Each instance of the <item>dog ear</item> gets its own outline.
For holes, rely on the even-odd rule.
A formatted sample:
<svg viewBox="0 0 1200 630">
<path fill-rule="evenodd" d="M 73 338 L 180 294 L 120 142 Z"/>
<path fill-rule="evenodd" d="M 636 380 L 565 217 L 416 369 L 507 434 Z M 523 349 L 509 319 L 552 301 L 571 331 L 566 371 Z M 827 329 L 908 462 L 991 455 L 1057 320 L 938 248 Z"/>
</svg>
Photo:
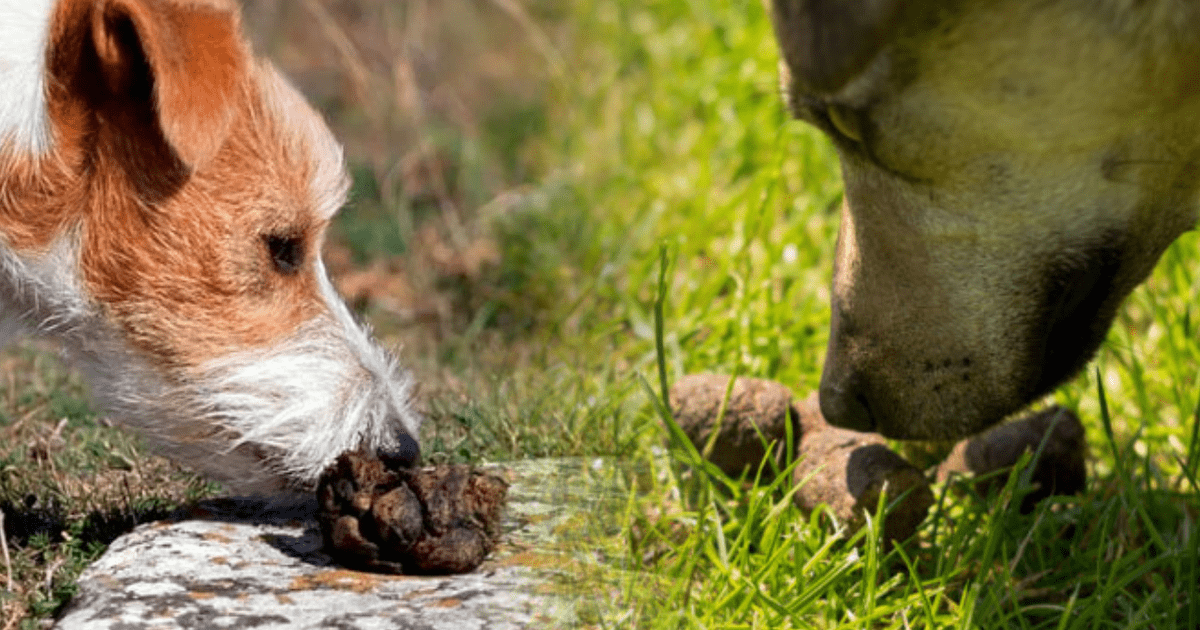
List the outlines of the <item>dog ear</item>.
<svg viewBox="0 0 1200 630">
<path fill-rule="evenodd" d="M 249 52 L 243 44 L 236 10 L 195 2 L 148 2 L 144 0 L 104 0 L 91 13 L 91 39 L 99 72 L 99 87 L 106 92 L 101 98 L 113 109 L 129 106 L 136 111 L 149 104 L 162 138 L 182 162 L 193 169 L 211 157 L 224 141 L 230 127 L 241 82 L 249 63 Z"/>
<path fill-rule="evenodd" d="M 772 0 L 772 16 L 783 56 L 793 77 L 806 91 L 818 94 L 829 94 L 837 91 L 859 74 L 886 44 L 896 24 L 904 0 Z"/>
</svg>

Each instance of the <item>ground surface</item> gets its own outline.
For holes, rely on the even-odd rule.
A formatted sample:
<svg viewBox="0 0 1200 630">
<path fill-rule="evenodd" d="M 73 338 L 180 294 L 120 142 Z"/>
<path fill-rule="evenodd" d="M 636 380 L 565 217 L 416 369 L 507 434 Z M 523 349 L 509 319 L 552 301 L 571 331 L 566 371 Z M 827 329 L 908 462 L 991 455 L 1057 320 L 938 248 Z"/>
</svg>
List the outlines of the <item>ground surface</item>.
<svg viewBox="0 0 1200 630">
<path fill-rule="evenodd" d="M 54 628 L 61 630 L 256 628 L 321 628 L 414 630 L 527 629 L 571 628 L 578 617 L 579 593 L 573 565 L 587 560 L 574 556 L 570 536 L 564 536 L 560 526 L 571 523 L 570 531 L 584 532 L 588 523 L 600 523 L 596 513 L 614 508 L 614 485 L 623 473 L 613 461 L 570 459 L 526 460 L 485 468 L 486 473 L 511 481 L 512 502 L 498 525 L 497 545 L 483 564 L 470 572 L 451 575 L 416 576 L 349 570 L 337 563 L 322 545 L 314 502 L 286 509 L 244 499 L 209 500 L 175 519 L 143 525 L 118 540 L 80 576 L 78 593 Z"/>
</svg>

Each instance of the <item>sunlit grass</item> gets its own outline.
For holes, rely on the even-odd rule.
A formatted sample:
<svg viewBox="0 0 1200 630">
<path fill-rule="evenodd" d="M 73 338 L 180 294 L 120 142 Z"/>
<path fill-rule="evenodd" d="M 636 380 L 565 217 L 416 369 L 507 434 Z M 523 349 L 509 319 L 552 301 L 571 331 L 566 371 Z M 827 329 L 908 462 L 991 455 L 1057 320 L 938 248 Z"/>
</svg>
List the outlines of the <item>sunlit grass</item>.
<svg viewBox="0 0 1200 630">
<path fill-rule="evenodd" d="M 802 515 L 793 507 L 786 482 L 739 483 L 705 467 L 673 433 L 655 394 L 643 393 L 644 408 L 659 427 L 634 459 L 659 471 L 626 510 L 625 554 L 611 578 L 621 597 L 597 619 L 602 627 L 809 628 L 1186 628 L 1195 626 L 1200 503 L 1196 480 L 1200 402 L 1196 233 L 1189 233 L 1168 251 L 1151 279 L 1133 295 L 1093 365 L 1050 398 L 1078 412 L 1088 427 L 1090 484 L 1085 495 L 1043 502 L 1031 515 L 1017 509 L 1026 488 L 1015 474 L 995 497 L 979 497 L 961 483 L 935 485 L 938 501 L 915 543 L 885 552 L 874 528 L 845 532 L 826 514 Z M 690 372 L 707 371 L 777 379 L 804 397 L 817 385 L 827 333 L 831 267 L 840 189 L 835 156 L 818 132 L 787 118 L 777 97 L 774 42 L 760 2 L 662 2 L 577 3 L 588 40 L 569 110 L 561 113 L 564 159 L 586 202 L 580 219 L 594 222 L 595 284 L 581 308 L 605 314 L 621 341 L 603 343 L 624 376 L 660 387 L 660 366 L 668 382 Z M 659 292 L 660 246 L 671 260 L 664 291 Z M 662 336 L 655 335 L 656 298 L 662 296 Z M 650 447 L 671 443 L 665 460 Z"/>
</svg>

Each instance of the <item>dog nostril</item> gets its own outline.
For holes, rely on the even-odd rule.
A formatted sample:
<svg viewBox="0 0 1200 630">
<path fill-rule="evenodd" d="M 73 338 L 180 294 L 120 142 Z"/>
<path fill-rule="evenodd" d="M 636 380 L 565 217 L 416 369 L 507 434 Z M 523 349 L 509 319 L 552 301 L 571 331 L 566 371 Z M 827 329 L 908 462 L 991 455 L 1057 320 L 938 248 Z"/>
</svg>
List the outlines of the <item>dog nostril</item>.
<svg viewBox="0 0 1200 630">
<path fill-rule="evenodd" d="M 412 468 L 418 464 L 420 459 L 420 448 L 417 440 L 407 434 L 403 433 L 398 436 L 396 446 L 392 449 L 379 449 L 377 454 L 380 460 L 390 468 Z"/>
<path fill-rule="evenodd" d="M 835 426 L 861 432 L 870 432 L 876 430 L 876 423 L 870 412 L 866 399 L 858 390 L 852 381 L 842 385 L 838 385 L 822 383 L 819 392 L 819 399 L 821 412 L 827 422 Z"/>
</svg>

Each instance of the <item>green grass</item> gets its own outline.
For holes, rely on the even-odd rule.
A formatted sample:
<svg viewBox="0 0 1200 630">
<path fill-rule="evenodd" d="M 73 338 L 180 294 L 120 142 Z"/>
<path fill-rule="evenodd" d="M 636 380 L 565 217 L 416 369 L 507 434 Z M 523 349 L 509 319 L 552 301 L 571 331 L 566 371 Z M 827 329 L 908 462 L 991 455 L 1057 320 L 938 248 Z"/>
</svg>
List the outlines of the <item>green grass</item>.
<svg viewBox="0 0 1200 630">
<path fill-rule="evenodd" d="M 1200 354 L 1197 338 L 1197 234 L 1189 233 L 1169 250 L 1150 281 L 1134 293 L 1092 367 L 1050 398 L 1078 412 L 1088 426 L 1090 483 L 1084 495 L 1045 502 L 1027 516 L 1016 508 L 1027 489 L 1016 474 L 998 496 L 978 497 L 959 484 L 934 486 L 939 500 L 915 543 L 886 553 L 875 529 L 842 532 L 827 515 L 798 513 L 783 482 L 738 483 L 706 469 L 676 440 L 668 466 L 650 448 L 668 441 L 667 423 L 643 393 L 643 410 L 654 427 L 633 459 L 656 470 L 630 500 L 609 572 L 595 576 L 612 596 L 588 618 L 598 627 L 697 628 L 1192 628 L 1199 624 L 1200 490 L 1197 486 Z M 574 309 L 604 323 L 574 343 L 602 348 L 620 368 L 617 377 L 656 384 L 699 370 L 777 379 L 802 396 L 816 388 L 827 334 L 831 266 L 840 188 L 834 153 L 818 132 L 786 117 L 777 94 L 775 45 L 760 2 L 581 2 L 575 12 L 589 45 L 581 44 L 576 76 L 551 127 L 561 131 L 559 162 L 581 192 L 580 220 L 592 223 L 593 240 L 574 257 L 586 269 L 584 285 L 562 290 L 586 296 Z M 661 246 L 668 252 L 662 335 L 654 334 Z"/>
</svg>

